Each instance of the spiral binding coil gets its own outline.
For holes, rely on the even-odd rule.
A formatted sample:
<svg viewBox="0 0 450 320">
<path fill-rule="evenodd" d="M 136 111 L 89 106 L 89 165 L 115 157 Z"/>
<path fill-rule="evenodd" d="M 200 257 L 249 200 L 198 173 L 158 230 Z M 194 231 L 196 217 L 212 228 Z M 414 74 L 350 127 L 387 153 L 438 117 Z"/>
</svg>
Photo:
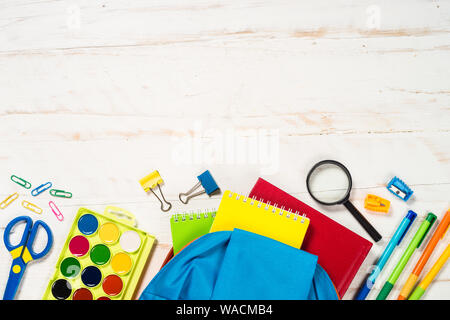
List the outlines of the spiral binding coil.
<svg viewBox="0 0 450 320">
<path fill-rule="evenodd" d="M 271 206 L 272 208 L 271 213 L 276 213 L 277 209 L 280 209 L 279 210 L 279 214 L 280 216 L 284 216 L 289 219 L 293 216 L 293 220 L 296 221 L 301 217 L 300 223 L 304 223 L 306 218 L 307 218 L 306 214 L 301 214 L 297 211 L 294 212 L 293 213 L 291 209 L 285 210 L 285 206 L 278 208 L 278 204 L 276 203 L 272 206 L 270 202 L 265 203 L 262 198 L 258 201 L 255 196 L 251 198 L 247 196 L 240 195 L 236 193 L 230 193 L 228 197 L 233 198 L 235 194 L 235 200 L 239 201 L 242 196 L 242 201 L 249 204 L 250 205 L 254 205 L 256 201 L 257 202 L 257 206 L 258 208 L 262 208 L 267 211 L 268 211 Z M 250 203 L 248 200 L 251 199 Z"/>
<path fill-rule="evenodd" d="M 192 211 L 188 213 L 184 213 L 174 214 L 172 215 L 174 223 L 175 222 L 179 222 L 180 220 L 183 222 L 187 220 L 192 220 L 196 219 L 198 220 L 204 218 L 209 218 L 209 215 L 214 218 L 216 214 L 216 210 L 214 209 L 211 210 L 207 209 L 205 211 L 199 210 L 196 213 Z"/>
</svg>

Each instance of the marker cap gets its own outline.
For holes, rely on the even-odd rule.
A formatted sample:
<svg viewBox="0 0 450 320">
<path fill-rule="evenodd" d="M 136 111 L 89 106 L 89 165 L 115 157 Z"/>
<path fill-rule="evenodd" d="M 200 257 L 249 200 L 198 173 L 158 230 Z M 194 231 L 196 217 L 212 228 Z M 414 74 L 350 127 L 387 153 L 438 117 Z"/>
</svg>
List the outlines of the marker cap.
<svg viewBox="0 0 450 320">
<path fill-rule="evenodd" d="M 429 222 L 429 225 L 427 229 L 423 235 L 421 240 L 420 241 L 417 246 L 417 248 L 419 248 L 423 241 L 426 237 L 426 236 L 430 230 L 433 224 L 437 219 L 437 216 L 430 212 L 429 212 L 425 220 Z"/>
<path fill-rule="evenodd" d="M 417 213 L 413 212 L 415 211 L 409 210 L 406 217 L 407 218 L 410 220 L 414 220 L 417 216 Z"/>
<path fill-rule="evenodd" d="M 409 220 L 409 223 L 399 240 L 397 244 L 398 245 L 400 245 L 401 242 L 411 226 L 418 214 L 411 210 L 409 210 L 405 218 Z"/>
</svg>

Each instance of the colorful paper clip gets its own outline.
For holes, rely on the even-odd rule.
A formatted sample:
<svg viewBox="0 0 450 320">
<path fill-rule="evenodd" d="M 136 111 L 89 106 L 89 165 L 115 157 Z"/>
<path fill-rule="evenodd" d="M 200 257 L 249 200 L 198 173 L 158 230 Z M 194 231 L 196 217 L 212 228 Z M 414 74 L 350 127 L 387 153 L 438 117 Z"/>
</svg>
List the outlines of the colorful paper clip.
<svg viewBox="0 0 450 320">
<path fill-rule="evenodd" d="M 50 201 L 49 204 L 49 206 L 56 217 L 59 221 L 63 221 L 64 217 L 63 216 L 59 209 L 53 201 Z"/>
<path fill-rule="evenodd" d="M 51 188 L 52 184 L 51 182 L 47 182 L 47 183 L 42 184 L 36 188 L 31 191 L 31 195 L 33 196 L 37 196 L 46 190 L 50 188 Z"/>
<path fill-rule="evenodd" d="M 51 195 L 55 197 L 66 198 L 72 198 L 72 194 L 73 193 L 62 190 L 54 189 L 52 189 L 49 191 L 50 195 Z"/>
<path fill-rule="evenodd" d="M 15 175 L 12 175 L 10 178 L 12 181 L 27 189 L 30 189 L 31 187 L 31 183 Z"/>
<path fill-rule="evenodd" d="M 406 183 L 405 184 L 402 180 L 395 176 L 395 177 L 391 179 L 387 186 L 387 189 L 393 194 L 406 202 L 411 196 L 413 192 Z"/>
<path fill-rule="evenodd" d="M 39 207 L 36 205 L 25 200 L 22 201 L 22 206 L 27 209 L 33 212 L 38 214 L 42 214 L 43 210 Z"/>
<path fill-rule="evenodd" d="M 364 203 L 364 207 L 369 210 L 372 211 L 379 212 L 388 213 L 390 206 L 390 201 L 372 194 L 368 194 L 365 199 Z"/>
<path fill-rule="evenodd" d="M 19 197 L 19 194 L 17 193 L 13 193 L 5 199 L 0 203 L 0 209 L 4 209 L 8 206 Z"/>
<path fill-rule="evenodd" d="M 207 170 L 197 177 L 199 181 L 195 186 L 185 193 L 181 193 L 179 194 L 179 198 L 182 203 L 187 204 L 190 198 L 192 198 L 205 193 L 209 195 L 209 196 L 218 190 L 220 190 L 217 184 L 213 178 L 209 170 Z M 195 193 L 193 193 L 194 191 L 200 187 L 201 185 L 204 189 Z M 182 197 L 185 197 L 185 200 L 182 199 Z"/>
<path fill-rule="evenodd" d="M 151 173 L 139 181 L 141 185 L 145 192 L 151 191 L 160 202 L 161 204 L 161 211 L 166 212 L 170 210 L 172 206 L 169 202 L 165 199 L 160 187 L 160 185 L 164 183 L 164 182 L 160 175 L 158 171 L 156 171 L 156 170 Z M 157 187 L 158 187 L 160 193 L 163 200 L 160 199 L 153 190 L 153 189 Z M 168 204 L 168 208 L 164 209 L 164 203 Z"/>
</svg>

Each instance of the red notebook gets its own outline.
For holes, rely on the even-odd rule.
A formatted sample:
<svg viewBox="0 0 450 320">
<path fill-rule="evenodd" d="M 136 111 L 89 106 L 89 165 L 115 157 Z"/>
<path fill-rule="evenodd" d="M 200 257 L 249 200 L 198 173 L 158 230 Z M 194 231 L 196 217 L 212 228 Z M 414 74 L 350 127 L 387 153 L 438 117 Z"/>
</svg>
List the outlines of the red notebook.
<svg viewBox="0 0 450 320">
<path fill-rule="evenodd" d="M 302 245 L 301 249 L 318 256 L 318 262 L 327 272 L 333 282 L 341 299 L 345 293 L 371 248 L 372 243 L 314 209 L 280 189 L 261 178 L 259 178 L 248 197 L 265 202 L 270 202 L 272 205 L 277 204 L 278 208 L 284 206 L 286 211 L 291 209 L 291 211 L 306 215 L 310 220 L 310 224 L 305 238 Z"/>
</svg>

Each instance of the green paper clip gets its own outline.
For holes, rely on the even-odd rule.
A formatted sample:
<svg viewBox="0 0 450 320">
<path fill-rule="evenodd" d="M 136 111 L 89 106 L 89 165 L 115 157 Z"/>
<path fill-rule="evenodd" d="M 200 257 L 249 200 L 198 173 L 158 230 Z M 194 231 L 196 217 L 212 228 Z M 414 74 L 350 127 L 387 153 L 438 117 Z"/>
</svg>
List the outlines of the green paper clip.
<svg viewBox="0 0 450 320">
<path fill-rule="evenodd" d="M 31 187 L 31 183 L 15 175 L 13 175 L 10 177 L 12 181 L 27 189 L 30 189 Z"/>
<path fill-rule="evenodd" d="M 72 194 L 73 193 L 62 190 L 52 189 L 49 192 L 51 193 L 49 194 L 55 197 L 66 198 L 72 198 Z"/>
</svg>

